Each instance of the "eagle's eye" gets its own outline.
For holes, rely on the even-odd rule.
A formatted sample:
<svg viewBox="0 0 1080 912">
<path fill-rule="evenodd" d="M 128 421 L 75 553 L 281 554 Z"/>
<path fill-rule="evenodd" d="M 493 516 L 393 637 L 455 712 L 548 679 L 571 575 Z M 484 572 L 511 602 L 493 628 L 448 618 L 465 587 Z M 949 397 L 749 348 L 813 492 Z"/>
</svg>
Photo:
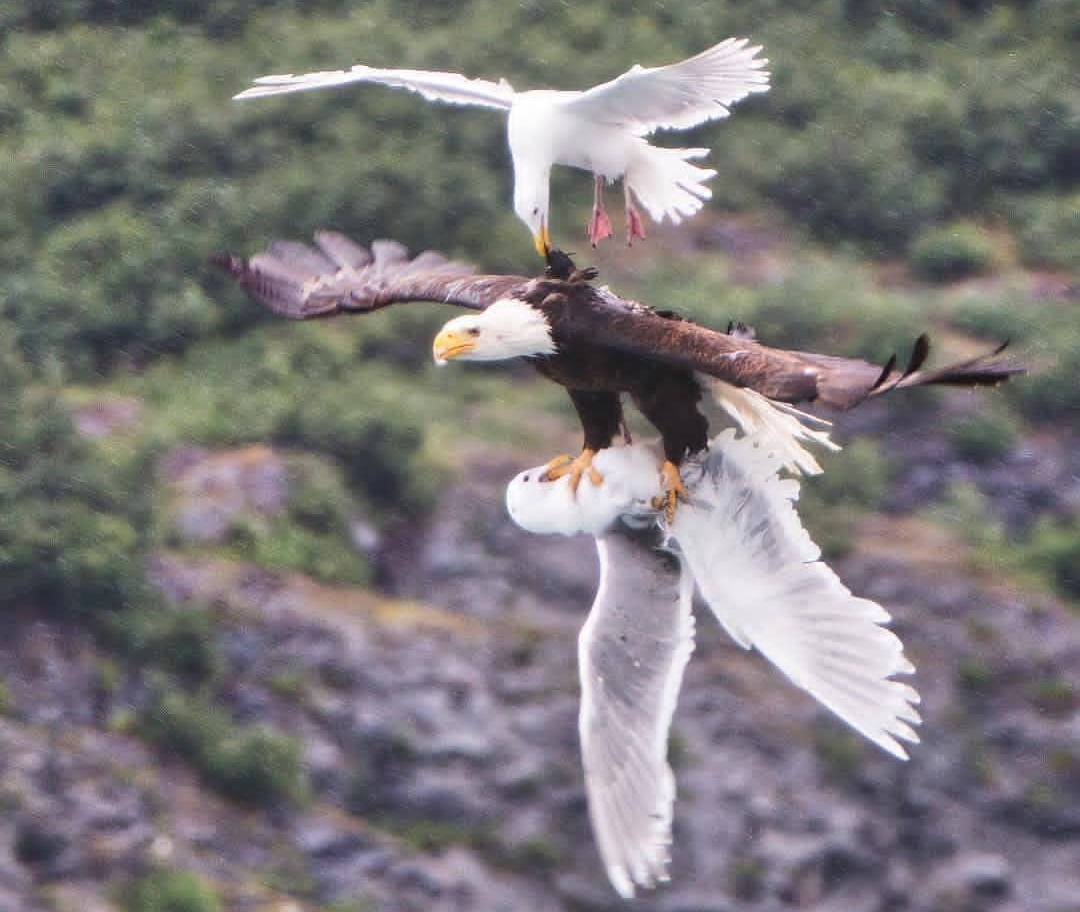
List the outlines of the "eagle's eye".
<svg viewBox="0 0 1080 912">
<path fill-rule="evenodd" d="M 469 335 L 474 337 L 480 335 L 480 329 L 476 327 L 472 327 L 467 330 Z"/>
<path fill-rule="evenodd" d="M 535 206 L 532 212 L 533 216 L 539 215 L 540 211 L 539 207 Z"/>
</svg>

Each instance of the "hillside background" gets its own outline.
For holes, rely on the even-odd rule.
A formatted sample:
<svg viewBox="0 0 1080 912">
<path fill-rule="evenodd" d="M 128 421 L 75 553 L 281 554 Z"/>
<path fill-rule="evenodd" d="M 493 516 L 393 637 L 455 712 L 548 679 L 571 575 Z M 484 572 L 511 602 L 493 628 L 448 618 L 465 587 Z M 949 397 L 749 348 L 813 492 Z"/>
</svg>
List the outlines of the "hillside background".
<svg viewBox="0 0 1080 912">
<path fill-rule="evenodd" d="M 99 912 L 542 910 L 1080 910 L 1080 24 L 1074 0 L 737 0 L 541 2 L 150 0 L 9 0 L 0 10 L 0 598 L 7 630 L 0 653 L 0 909 Z M 929 330 L 939 359 L 977 352 L 1005 340 L 1037 370 L 998 391 L 909 394 L 836 418 L 843 449 L 802 492 L 803 515 L 849 587 L 888 606 L 915 662 L 927 720 L 911 763 L 901 766 L 850 735 L 757 658 L 737 651 L 704 615 L 671 742 L 679 788 L 671 885 L 624 906 L 606 885 L 587 827 L 576 741 L 575 636 L 596 584 L 591 546 L 530 538 L 508 524 L 501 488 L 516 471 L 579 445 L 566 395 L 518 367 L 432 366 L 429 339 L 449 313 L 429 304 L 319 325 L 287 325 L 262 312 L 206 263 L 217 250 L 249 255 L 273 237 L 305 239 L 318 227 L 441 250 L 492 271 L 535 272 L 530 237 L 510 211 L 511 175 L 500 118 L 370 86 L 234 105 L 229 99 L 256 75 L 369 63 L 507 77 L 517 87 L 577 88 L 695 52 L 731 34 L 765 45 L 774 88 L 739 105 L 730 119 L 662 142 L 711 146 L 714 198 L 705 213 L 628 251 L 616 239 L 591 252 L 584 242 L 590 178 L 563 171 L 555 177 L 552 234 L 622 293 L 718 327 L 743 319 L 768 343 L 883 360 Z"/>
</svg>

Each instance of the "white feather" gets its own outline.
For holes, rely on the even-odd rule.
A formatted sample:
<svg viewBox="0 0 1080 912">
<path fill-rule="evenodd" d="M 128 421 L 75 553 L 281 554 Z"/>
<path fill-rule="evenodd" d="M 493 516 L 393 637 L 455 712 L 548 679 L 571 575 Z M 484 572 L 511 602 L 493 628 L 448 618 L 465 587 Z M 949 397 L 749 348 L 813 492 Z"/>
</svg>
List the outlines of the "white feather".
<svg viewBox="0 0 1080 912">
<path fill-rule="evenodd" d="M 509 515 L 520 527 L 537 534 L 573 535 L 583 533 L 599 536 L 609 531 L 621 517 L 646 517 L 651 523 L 656 514 L 649 501 L 659 494 L 659 462 L 651 447 L 636 445 L 600 450 L 593 459 L 593 467 L 604 477 L 601 485 L 595 485 L 585 476 L 574 495 L 570 488 L 570 478 L 567 474 L 553 482 L 541 481 L 546 467 L 540 466 L 520 473 L 507 485 L 506 502 Z"/>
<path fill-rule="evenodd" d="M 835 452 L 841 449 L 829 436 L 830 422 L 799 410 L 789 405 L 773 401 L 753 390 L 736 386 L 708 375 L 698 374 L 698 381 L 709 390 L 713 399 L 737 424 L 745 434 L 755 434 L 759 447 L 763 444 L 775 449 L 781 460 L 782 467 L 795 474 L 820 474 L 823 470 L 814 456 L 803 444 L 814 444 Z"/>
<path fill-rule="evenodd" d="M 907 754 L 897 740 L 918 741 L 908 723 L 918 723 L 918 695 L 911 686 L 892 677 L 913 672 L 899 639 L 884 626 L 890 615 L 877 603 L 853 596 L 820 557 L 820 550 L 811 540 L 793 508 L 799 486 L 795 480 L 778 478 L 782 456 L 752 435 L 740 438 L 731 429 L 719 435 L 706 459 L 683 463 L 682 471 L 692 502 L 679 508 L 671 531 L 706 602 L 731 636 L 744 647 L 754 646 L 789 678 L 867 738 L 895 756 L 906 759 Z"/>
<path fill-rule="evenodd" d="M 681 569 L 679 556 L 657 549 L 658 540 L 615 531 L 597 538 L 601 580 L 590 614 L 580 633 L 578 645 L 581 692 L 579 730 L 590 819 L 609 878 L 622 897 L 633 898 L 635 886 L 648 887 L 667 879 L 676 780 L 667 761 L 668 736 L 686 664 L 693 650 L 692 579 Z"/>
<path fill-rule="evenodd" d="M 257 78 L 252 87 L 234 96 L 235 101 L 368 82 L 406 89 L 418 93 L 427 100 L 462 105 L 482 106 L 509 111 L 515 95 L 513 88 L 503 79 L 497 83 L 479 79 L 472 79 L 456 73 L 399 69 L 379 69 L 358 64 L 347 70 L 321 71 L 297 75 L 291 74 L 270 75 Z"/>
</svg>

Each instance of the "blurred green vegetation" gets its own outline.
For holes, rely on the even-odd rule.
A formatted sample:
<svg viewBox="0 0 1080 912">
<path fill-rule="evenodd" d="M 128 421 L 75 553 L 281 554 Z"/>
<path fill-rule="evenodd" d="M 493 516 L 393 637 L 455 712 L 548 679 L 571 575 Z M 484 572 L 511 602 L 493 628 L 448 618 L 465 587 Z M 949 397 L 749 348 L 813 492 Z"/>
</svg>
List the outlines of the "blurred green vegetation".
<svg viewBox="0 0 1080 912">
<path fill-rule="evenodd" d="M 939 502 L 925 508 L 923 512 L 928 518 L 958 530 L 972 549 L 968 559 L 974 569 L 1006 575 L 1015 582 L 1032 589 L 1054 593 L 1080 607 L 1080 510 L 1065 517 L 1042 515 L 1019 535 L 1009 535 L 992 511 L 985 495 L 972 483 L 953 483 Z"/>
<path fill-rule="evenodd" d="M 840 453 L 822 455 L 824 474 L 803 479 L 798 508 L 798 512 L 826 559 L 839 558 L 850 552 L 854 544 L 857 521 L 862 517 L 879 509 L 886 490 L 890 474 L 890 464 L 873 440 L 861 439 L 848 443 Z"/>
<path fill-rule="evenodd" d="M 205 267 L 206 255 L 220 248 L 250 249 L 256 238 L 300 234 L 326 224 L 366 238 L 388 232 L 408 243 L 482 257 L 489 269 L 532 268 L 527 237 L 509 211 L 510 172 L 500 116 L 427 104 L 408 93 L 370 86 L 234 105 L 228 98 L 262 73 L 338 67 L 352 62 L 449 69 L 508 79 L 517 86 L 579 87 L 614 76 L 635 60 L 651 64 L 675 59 L 732 33 L 764 43 L 774 75 L 772 92 L 743 102 L 730 120 L 694 131 L 689 140 L 715 148 L 717 207 L 778 207 L 819 237 L 878 253 L 900 253 L 932 227 L 967 219 L 998 223 L 1020 238 L 1020 254 L 1029 264 L 1075 265 L 1075 219 L 1080 150 L 1080 9 L 1059 0 L 963 3 L 758 0 L 754 5 L 696 0 L 660 8 L 643 0 L 603 0 L 585 5 L 535 1 L 503 5 L 496 17 L 482 0 L 449 5 L 411 0 L 380 0 L 357 7 L 341 2 L 110 2 L 79 0 L 42 6 L 25 1 L 8 4 L 0 18 L 0 172 L 11 199 L 0 219 L 0 300 L 20 348 L 35 366 L 53 356 L 78 377 L 186 348 L 195 339 L 263 319 Z M 585 175 L 558 173 L 554 233 L 565 238 L 582 213 L 566 201 L 587 198 Z"/>
<path fill-rule="evenodd" d="M 202 878 L 190 871 L 157 865 L 146 873 L 119 887 L 117 894 L 121 908 L 128 912 L 221 912 L 223 907 L 216 890 Z"/>
<path fill-rule="evenodd" d="M 166 609 L 145 582 L 147 559 L 155 547 L 198 549 L 173 535 L 159 464 L 163 455 L 190 443 L 220 449 L 266 440 L 286 455 L 290 498 L 279 520 L 238 519 L 220 553 L 345 584 L 368 584 L 371 568 L 349 540 L 355 518 L 383 530 L 424 517 L 467 443 L 526 447 L 540 459 L 574 441 L 577 424 L 563 392 L 518 368 L 455 367 L 438 374 L 427 352 L 447 309 L 421 305 L 328 324 L 283 324 L 256 307 L 206 262 L 215 250 L 249 253 L 274 236 L 303 238 L 319 225 L 471 258 L 490 271 L 530 272 L 537 266 L 527 234 L 510 211 L 511 176 L 501 117 L 427 104 L 408 93 L 368 86 L 236 105 L 228 99 L 259 74 L 368 64 L 458 70 L 530 87 L 580 88 L 642 64 L 672 61 L 732 34 L 762 43 L 771 61 L 773 90 L 743 102 L 729 120 L 660 142 L 713 147 L 715 209 L 766 210 L 788 227 L 792 261 L 783 279 L 753 287 L 732 283 L 724 256 L 650 259 L 625 293 L 718 326 L 744 319 L 769 343 L 884 360 L 929 326 L 994 344 L 1006 339 L 1040 370 L 945 431 L 959 457 L 985 466 L 1003 458 L 1032 426 L 1075 425 L 1080 409 L 1080 324 L 1072 301 L 1032 298 L 1023 282 L 957 294 L 930 285 L 882 288 L 874 264 L 899 259 L 911 273 L 934 283 L 1024 266 L 1077 275 L 1080 245 L 1080 5 L 1059 0 L 696 0 L 660 5 L 644 0 L 526 0 L 492 9 L 485 1 L 233 0 L 12 0 L 0 7 L 0 176 L 7 193 L 0 222 L 0 605 L 35 607 L 87 620 L 118 661 L 155 681 L 133 723 L 137 733 L 190 762 L 219 792 L 252 806 L 296 799 L 304 793 L 299 745 L 273 728 L 236 726 L 211 700 L 227 670 L 210 611 Z M 981 532 L 981 557 L 1079 599 L 1080 518 L 1043 518 L 1011 541 L 974 490 L 951 492 L 938 512 Z M 825 462 L 826 475 L 805 484 L 801 508 L 828 556 L 846 552 L 858 516 L 879 507 L 891 469 L 874 444 L 859 440 Z M 186 873 L 153 871 L 124 903 L 133 910 L 213 910 L 217 900 Z M 77 432 L 72 416 L 105 393 L 133 396 L 144 408 L 133 429 L 94 441 Z M 558 170 L 553 187 L 555 239 L 579 238 L 589 200 L 587 175 Z M 839 768 L 850 762 L 846 747 L 822 738 L 823 763 Z M 111 692 L 122 685 L 117 664 L 102 664 L 98 685 Z"/>
<path fill-rule="evenodd" d="M 158 747 L 190 763 L 209 786 L 232 800 L 255 807 L 268 807 L 302 798 L 305 791 L 301 745 L 297 739 L 264 724 L 238 725 L 203 691 L 191 692 L 178 688 L 164 676 L 155 676 L 151 697 L 137 719 L 135 731 Z"/>
</svg>

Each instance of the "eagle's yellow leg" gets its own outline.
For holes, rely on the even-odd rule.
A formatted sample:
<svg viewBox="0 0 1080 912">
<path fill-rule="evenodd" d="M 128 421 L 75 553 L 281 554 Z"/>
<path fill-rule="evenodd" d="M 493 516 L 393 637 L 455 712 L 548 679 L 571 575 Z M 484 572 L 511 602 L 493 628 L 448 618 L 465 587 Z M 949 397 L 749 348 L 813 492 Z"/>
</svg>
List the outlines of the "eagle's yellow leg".
<svg viewBox="0 0 1080 912">
<path fill-rule="evenodd" d="M 582 477 L 587 473 L 590 481 L 595 485 L 601 485 L 603 477 L 591 464 L 596 451 L 585 447 L 578 456 L 561 455 L 554 458 L 546 466 L 542 478 L 552 481 L 569 474 L 571 491 L 576 492 Z"/>
<path fill-rule="evenodd" d="M 689 502 L 689 495 L 681 480 L 680 474 L 676 465 L 666 459 L 661 468 L 661 496 L 653 499 L 653 508 L 658 509 L 663 509 L 665 519 L 668 525 L 673 522 L 678 501 Z"/>
</svg>

